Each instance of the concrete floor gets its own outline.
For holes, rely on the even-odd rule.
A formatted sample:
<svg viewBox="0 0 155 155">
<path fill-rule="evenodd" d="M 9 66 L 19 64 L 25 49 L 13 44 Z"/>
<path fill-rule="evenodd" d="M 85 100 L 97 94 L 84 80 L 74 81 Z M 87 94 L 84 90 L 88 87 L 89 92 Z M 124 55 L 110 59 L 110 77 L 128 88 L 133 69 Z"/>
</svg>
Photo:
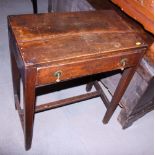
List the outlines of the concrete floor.
<svg viewBox="0 0 155 155">
<path fill-rule="evenodd" d="M 149 113 L 135 123 L 129 128 L 125 130 L 122 130 L 120 125 L 117 121 L 117 116 L 121 109 L 118 108 L 107 126 L 102 124 L 102 119 L 106 109 L 99 98 L 98 98 L 64 107 L 37 114 L 35 118 L 33 142 L 31 151 L 26 152 L 24 149 L 24 142 L 22 130 L 18 116 L 14 106 L 10 65 L 7 30 L 7 15 L 14 14 L 23 14 L 32 13 L 32 8 L 30 0 L 0 0 L 0 72 L 0 142 L 0 155 L 115 155 L 153 155 L 153 112 Z M 58 99 L 62 97 L 74 95 L 85 90 L 85 86 L 79 86 L 81 87 L 72 88 L 52 94 L 45 95 L 38 98 L 38 102 L 47 101 L 51 99 Z M 39 0 L 39 12 L 46 12 L 47 8 L 47 0 L 43 1 Z"/>
</svg>

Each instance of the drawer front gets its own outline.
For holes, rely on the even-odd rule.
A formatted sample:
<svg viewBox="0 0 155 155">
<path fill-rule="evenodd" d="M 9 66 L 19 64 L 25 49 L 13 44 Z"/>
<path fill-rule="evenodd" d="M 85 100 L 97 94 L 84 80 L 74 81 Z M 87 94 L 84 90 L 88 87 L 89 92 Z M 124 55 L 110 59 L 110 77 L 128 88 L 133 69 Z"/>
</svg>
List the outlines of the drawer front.
<svg viewBox="0 0 155 155">
<path fill-rule="evenodd" d="M 38 68 L 37 77 L 37 86 L 41 85 L 50 84 L 71 79 L 80 77 L 104 72 L 109 71 L 120 69 L 136 65 L 141 55 L 140 53 L 135 53 L 131 54 L 127 54 L 114 56 L 102 57 L 97 59 L 93 59 L 85 61 L 78 62 L 74 62 L 67 64 L 60 65 L 54 66 L 44 67 Z"/>
</svg>

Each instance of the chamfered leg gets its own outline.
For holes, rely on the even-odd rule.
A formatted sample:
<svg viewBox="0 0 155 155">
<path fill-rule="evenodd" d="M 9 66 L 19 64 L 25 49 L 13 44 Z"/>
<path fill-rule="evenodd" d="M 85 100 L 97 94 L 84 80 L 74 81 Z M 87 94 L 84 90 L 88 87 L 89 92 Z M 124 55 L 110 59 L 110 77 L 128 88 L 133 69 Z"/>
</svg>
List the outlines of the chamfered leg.
<svg viewBox="0 0 155 155">
<path fill-rule="evenodd" d="M 110 119 L 118 105 L 121 99 L 121 98 L 123 95 L 131 80 L 135 72 L 136 68 L 137 67 L 131 67 L 133 68 L 129 68 L 125 69 L 123 73 L 119 83 L 112 98 L 112 100 L 107 110 L 103 119 L 103 123 L 105 124 L 109 122 Z"/>
<path fill-rule="evenodd" d="M 26 69 L 23 83 L 23 91 L 24 95 L 23 93 L 24 99 L 24 128 L 25 144 L 25 149 L 28 150 L 31 148 L 32 139 L 33 133 L 34 115 L 35 109 L 35 103 L 36 99 L 35 90 L 36 74 L 36 69 L 34 68 L 29 68 L 31 69 Z"/>
<path fill-rule="evenodd" d="M 16 105 L 17 99 L 17 97 L 20 104 L 20 75 L 17 65 L 15 58 L 12 51 L 11 53 L 10 51 L 11 63 L 12 71 L 12 75 L 13 89 L 14 94 L 15 106 L 16 110 L 17 109 Z"/>
</svg>

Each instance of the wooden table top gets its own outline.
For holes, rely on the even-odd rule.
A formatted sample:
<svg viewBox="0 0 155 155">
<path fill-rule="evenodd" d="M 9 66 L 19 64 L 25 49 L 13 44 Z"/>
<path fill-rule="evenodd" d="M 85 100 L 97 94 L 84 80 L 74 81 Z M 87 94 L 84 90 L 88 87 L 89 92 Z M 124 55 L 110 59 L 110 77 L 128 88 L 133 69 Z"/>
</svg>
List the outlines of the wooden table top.
<svg viewBox="0 0 155 155">
<path fill-rule="evenodd" d="M 83 59 L 99 57 L 105 55 L 109 55 L 116 52 L 123 51 L 127 49 L 133 49 L 142 47 L 146 46 L 142 39 L 136 33 L 119 15 L 113 11 L 109 10 L 105 10 L 103 11 L 75 12 L 73 13 L 51 13 L 41 14 L 33 15 L 35 14 L 9 16 L 8 21 L 12 32 L 17 43 L 19 49 L 19 53 L 24 61 L 25 66 L 46 64 L 47 63 L 53 65 L 75 61 L 78 61 Z"/>
</svg>

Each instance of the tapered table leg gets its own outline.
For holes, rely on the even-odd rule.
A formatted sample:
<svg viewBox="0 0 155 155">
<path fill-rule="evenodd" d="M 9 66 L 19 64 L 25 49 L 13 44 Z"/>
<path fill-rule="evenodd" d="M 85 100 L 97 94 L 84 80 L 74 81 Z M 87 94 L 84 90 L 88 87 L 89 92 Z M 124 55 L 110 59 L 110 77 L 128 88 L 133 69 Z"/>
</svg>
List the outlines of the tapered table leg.
<svg viewBox="0 0 155 155">
<path fill-rule="evenodd" d="M 122 75 L 122 78 L 121 78 L 119 83 L 116 89 L 111 102 L 109 106 L 103 119 L 103 123 L 105 124 L 108 123 L 108 122 L 113 114 L 119 103 L 121 98 L 123 95 L 131 80 L 135 72 L 136 68 L 137 67 L 131 67 L 133 68 L 129 68 L 125 69 Z"/>
<path fill-rule="evenodd" d="M 29 69 L 28 68 L 25 72 L 25 77 L 23 85 L 24 85 L 23 87 L 24 91 L 23 89 L 24 96 L 23 94 L 24 98 L 24 128 L 25 144 L 25 149 L 28 150 L 31 148 L 32 139 L 33 133 L 34 114 L 35 108 L 35 98 L 36 100 L 35 94 L 35 90 L 36 74 L 36 70 L 33 68 Z"/>
<path fill-rule="evenodd" d="M 13 54 L 12 55 L 12 51 L 10 56 L 11 56 L 12 75 L 13 89 L 15 104 L 15 109 L 17 109 L 16 104 L 16 100 L 17 98 L 15 97 L 18 97 L 19 104 L 20 102 L 20 76 L 18 68 Z M 12 50 L 13 50 L 13 48 L 9 48 Z"/>
</svg>

